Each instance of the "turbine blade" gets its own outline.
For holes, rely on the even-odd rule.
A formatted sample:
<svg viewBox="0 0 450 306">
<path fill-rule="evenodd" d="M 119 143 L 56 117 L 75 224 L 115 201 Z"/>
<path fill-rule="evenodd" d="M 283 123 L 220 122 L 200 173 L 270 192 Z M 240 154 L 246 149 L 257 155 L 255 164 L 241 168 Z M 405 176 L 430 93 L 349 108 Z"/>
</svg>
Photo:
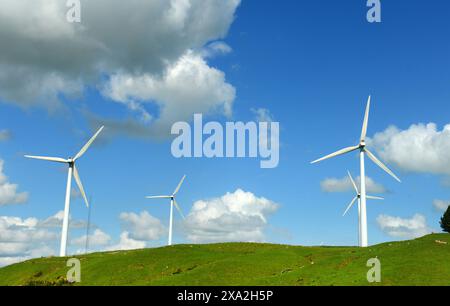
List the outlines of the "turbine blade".
<svg viewBox="0 0 450 306">
<path fill-rule="evenodd" d="M 170 196 L 148 196 L 145 198 L 150 199 L 169 199 L 172 197 Z"/>
<path fill-rule="evenodd" d="M 351 208 L 354 204 L 358 198 L 358 196 L 355 196 L 345 211 L 343 215 L 344 217 Z"/>
<path fill-rule="evenodd" d="M 87 207 L 89 207 L 89 203 L 87 198 L 82 184 L 78 173 L 77 167 L 74 164 L 73 171 L 73 175 L 77 185 L 83 197 Z"/>
<path fill-rule="evenodd" d="M 352 184 L 357 194 L 359 194 L 359 191 L 355 182 L 349 170 L 348 173 L 348 174 Z"/>
<path fill-rule="evenodd" d="M 371 101 L 371 96 L 369 96 L 366 108 L 366 110 L 363 125 L 362 130 L 361 137 L 360 141 L 362 142 L 366 140 L 366 136 L 368 127 L 369 117 Z"/>
<path fill-rule="evenodd" d="M 173 202 L 174 200 L 174 204 L 176 208 L 184 220 L 185 218 L 185 217 L 183 213 L 176 200 L 174 198 Z"/>
<path fill-rule="evenodd" d="M 367 199 L 378 200 L 386 200 L 384 198 L 380 197 L 367 195 L 366 197 Z"/>
<path fill-rule="evenodd" d="M 173 195 L 176 195 L 180 189 L 186 177 L 186 175 L 184 175 L 177 187 L 173 193 Z"/>
<path fill-rule="evenodd" d="M 401 180 L 385 165 L 372 153 L 369 150 L 365 149 L 365 151 L 370 159 L 382 169 L 396 180 L 401 183 Z"/>
<path fill-rule="evenodd" d="M 64 163 L 68 163 L 69 161 L 65 159 L 61 158 L 50 157 L 36 156 L 25 155 L 26 158 L 41 160 L 49 161 L 53 162 Z"/>
<path fill-rule="evenodd" d="M 359 146 L 353 146 L 355 147 L 351 147 L 345 148 L 336 152 L 319 159 L 312 162 L 310 163 L 313 164 L 314 164 L 331 158 L 342 155 L 348 153 L 349 153 L 358 149 L 359 149 Z"/>
<path fill-rule="evenodd" d="M 78 159 L 85 154 L 85 153 L 95 140 L 100 133 L 101 133 L 104 128 L 104 126 L 102 126 L 95 134 L 83 147 L 74 158 L 74 161 Z"/>
</svg>

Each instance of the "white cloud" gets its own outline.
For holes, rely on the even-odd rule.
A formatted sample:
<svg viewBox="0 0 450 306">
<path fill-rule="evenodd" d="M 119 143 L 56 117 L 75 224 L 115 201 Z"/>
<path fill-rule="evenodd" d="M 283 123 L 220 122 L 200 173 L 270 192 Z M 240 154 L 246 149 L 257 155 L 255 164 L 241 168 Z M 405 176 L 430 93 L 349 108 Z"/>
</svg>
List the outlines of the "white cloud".
<svg viewBox="0 0 450 306">
<path fill-rule="evenodd" d="M 8 180 L 7 176 L 4 173 L 4 161 L 0 159 L 0 206 L 16 204 L 21 204 L 25 203 L 28 199 L 28 193 L 24 192 L 18 192 L 18 184 L 11 184 Z"/>
<path fill-rule="evenodd" d="M 395 217 L 387 215 L 382 215 L 378 216 L 377 220 L 378 224 L 383 231 L 387 234 L 392 237 L 404 239 L 411 239 L 421 237 L 425 235 L 429 234 L 433 231 L 428 227 L 425 216 L 420 214 L 416 214 L 410 219 L 404 219 L 399 217 Z"/>
<path fill-rule="evenodd" d="M 33 258 L 47 256 L 56 254 L 56 250 L 59 246 L 63 213 L 64 212 L 60 211 L 50 217 L 42 219 L 32 218 L 23 219 L 19 217 L 0 216 L 0 266 L 12 264 Z M 150 240 L 158 240 L 166 231 L 160 221 L 146 212 L 140 214 L 128 213 L 121 213 L 120 219 L 125 230 L 121 233 L 119 241 L 113 245 L 111 236 L 99 229 L 95 229 L 93 233 L 89 235 L 89 245 L 91 249 L 97 251 L 128 250 L 145 248 Z M 70 245 L 80 247 L 84 247 L 86 243 L 86 235 L 70 240 Z M 86 227 L 85 221 L 70 220 L 70 229 L 82 229 Z M 83 253 L 85 250 L 78 250 L 77 253 Z"/>
<path fill-rule="evenodd" d="M 0 142 L 6 141 L 10 139 L 11 138 L 11 134 L 10 131 L 3 129 L 4 130 L 0 130 Z"/>
<path fill-rule="evenodd" d="M 90 247 L 95 247 L 108 245 L 111 241 L 111 237 L 100 229 L 96 229 L 93 233 L 88 236 L 88 242 Z M 86 235 L 82 235 L 84 236 L 71 240 L 71 244 L 79 246 L 85 246 L 86 244 Z"/>
<path fill-rule="evenodd" d="M 39 221 L 39 222 L 38 226 L 42 228 L 61 228 L 63 223 L 64 213 L 62 210 L 44 220 Z M 73 229 L 82 229 L 87 227 L 87 222 L 83 220 L 74 220 L 69 217 L 69 227 Z"/>
<path fill-rule="evenodd" d="M 256 121 L 259 122 L 267 122 L 269 123 L 274 121 L 272 113 L 268 109 L 264 108 L 254 108 L 250 110 L 254 113 L 254 114 L 256 117 Z"/>
<path fill-rule="evenodd" d="M 23 243 L 38 242 L 43 242 L 57 238 L 57 234 L 54 233 L 48 230 L 39 228 L 38 225 L 39 221 L 34 218 L 23 219 L 15 217 L 0 217 L 0 242 L 9 243 Z"/>
<path fill-rule="evenodd" d="M 28 260 L 34 258 L 46 257 L 55 255 L 55 253 L 53 249 L 46 246 L 42 246 L 28 251 L 26 256 L 18 256 L 4 255 L 6 256 L 1 255 L 2 251 L 1 246 L 0 247 L 0 267 L 1 267 Z"/>
<path fill-rule="evenodd" d="M 438 199 L 433 201 L 433 206 L 437 211 L 441 212 L 445 212 L 448 208 L 450 205 L 450 201 L 438 200 Z"/>
<path fill-rule="evenodd" d="M 159 240 L 166 231 L 160 220 L 151 215 L 146 211 L 144 211 L 139 214 L 131 213 L 120 213 L 120 219 L 122 223 L 122 227 L 128 232 L 128 236 L 134 240 L 147 241 Z"/>
<path fill-rule="evenodd" d="M 354 191 L 354 188 L 349 177 L 347 176 L 339 179 L 337 178 L 328 178 L 324 180 L 320 183 L 321 189 L 325 192 L 333 193 L 336 192 L 343 192 Z M 384 186 L 380 184 L 375 182 L 372 178 L 366 176 L 366 188 L 367 192 L 371 193 L 378 194 L 386 193 L 387 191 Z M 356 182 L 357 186 L 360 186 L 360 177 L 356 177 Z"/>
<path fill-rule="evenodd" d="M 202 200 L 195 202 L 185 221 L 185 226 L 188 232 L 187 236 L 189 240 L 196 243 L 213 242 L 242 241 L 264 241 L 265 237 L 264 231 L 268 225 L 267 217 L 276 211 L 279 205 L 272 201 L 262 197 L 258 197 L 251 193 L 239 189 L 232 193 L 228 193 L 221 197 L 207 200 Z"/>
<path fill-rule="evenodd" d="M 31 218 L 23 219 L 18 217 L 0 216 L 0 266 L 13 263 L 18 262 L 32 258 L 52 255 L 55 253 L 52 244 L 60 237 L 58 233 L 52 230 L 38 227 L 41 221 L 35 218 Z"/>
<path fill-rule="evenodd" d="M 157 103 L 160 107 L 159 118 L 153 123 L 169 131 L 167 125 L 177 121 L 190 121 L 193 113 L 205 113 L 218 112 L 231 116 L 233 102 L 235 98 L 235 89 L 230 85 L 226 83 L 224 73 L 214 68 L 209 67 L 203 58 L 190 50 L 173 64 L 168 66 L 162 76 L 155 76 L 148 74 L 143 74 L 136 76 L 129 74 L 117 74 L 112 76 L 107 86 L 103 89 L 103 94 L 115 101 L 125 103 L 130 109 L 141 112 L 143 120 L 152 121 L 152 116 L 143 108 L 142 103 Z"/>
<path fill-rule="evenodd" d="M 401 130 L 396 127 L 392 126 L 388 128 L 384 131 L 376 134 L 370 142 L 378 152 L 381 158 L 387 162 L 394 164 L 398 167 L 406 171 L 423 173 L 442 174 L 450 174 L 450 153 L 450 125 L 446 125 L 442 130 L 438 130 L 437 125 L 433 123 L 426 124 L 416 124 L 411 126 L 406 130 Z"/>
<path fill-rule="evenodd" d="M 107 251 L 131 250 L 146 248 L 146 242 L 144 241 L 140 241 L 130 238 L 130 234 L 127 232 L 122 232 L 120 236 L 120 240 L 119 243 L 106 248 Z"/>
<path fill-rule="evenodd" d="M 81 24 L 66 22 L 66 1 L 33 0 L 29 1 L 3 0 L 0 15 L 0 41 L 7 41 L 0 50 L 0 101 L 17 104 L 22 107 L 43 106 L 52 111 L 63 108 L 59 96 L 79 97 L 87 86 L 94 88 L 103 88 L 103 92 L 112 99 L 125 104 L 148 121 L 160 114 L 155 129 L 169 125 L 169 120 L 180 120 L 190 115 L 182 112 L 221 112 L 226 115 L 230 113 L 235 94 L 232 86 L 225 81 L 224 73 L 207 65 L 206 60 L 209 56 L 228 53 L 232 49 L 220 40 L 226 36 L 241 0 L 156 0 L 148 1 L 132 0 L 128 1 L 110 0 L 82 1 Z M 152 102 L 160 109 L 151 114 L 143 104 Z"/>
</svg>

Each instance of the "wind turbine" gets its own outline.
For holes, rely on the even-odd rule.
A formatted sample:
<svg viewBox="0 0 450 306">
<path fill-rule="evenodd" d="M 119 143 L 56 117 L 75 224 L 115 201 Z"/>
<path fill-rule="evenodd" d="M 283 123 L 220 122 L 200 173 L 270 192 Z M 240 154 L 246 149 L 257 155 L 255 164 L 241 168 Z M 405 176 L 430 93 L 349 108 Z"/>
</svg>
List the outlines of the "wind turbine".
<svg viewBox="0 0 450 306">
<path fill-rule="evenodd" d="M 67 244 L 69 221 L 70 206 L 71 184 L 72 175 L 83 197 L 87 207 L 89 207 L 89 203 L 86 196 L 84 189 L 79 176 L 77 168 L 75 165 L 77 160 L 83 156 L 94 141 L 101 132 L 105 126 L 102 126 L 96 133 L 82 148 L 76 155 L 74 158 L 68 158 L 68 159 L 49 157 L 35 156 L 25 155 L 26 159 L 27 158 L 42 160 L 54 162 L 68 164 L 68 174 L 66 190 L 65 201 L 64 216 L 63 221 L 61 241 L 60 250 L 60 257 L 66 257 Z"/>
<path fill-rule="evenodd" d="M 361 246 L 361 194 L 354 180 L 349 171 L 348 170 L 348 174 L 352 184 L 356 193 L 356 195 L 348 206 L 343 215 L 344 216 L 345 216 L 355 203 L 357 200 L 358 202 L 358 236 L 359 246 Z M 377 200 L 384 200 L 384 198 L 375 196 L 366 195 L 367 200 L 368 199 Z"/>
<path fill-rule="evenodd" d="M 184 218 L 185 218 L 180 207 L 179 206 L 176 200 L 176 196 L 180 189 L 186 177 L 186 175 L 185 174 L 172 194 L 173 195 L 167 196 L 149 196 L 145 198 L 150 199 L 170 199 L 170 215 L 169 228 L 169 232 L 168 245 L 171 246 L 172 244 L 173 220 L 173 207 L 175 206 L 178 211 L 184 220 Z"/>
<path fill-rule="evenodd" d="M 356 146 L 348 147 L 314 161 L 310 164 L 314 164 L 331 158 L 349 153 L 355 151 L 360 150 L 360 160 L 361 194 L 360 198 L 361 200 L 361 247 L 368 247 L 367 221 L 366 200 L 366 191 L 365 168 L 365 154 L 377 165 L 395 179 L 399 182 L 401 182 L 399 178 L 386 166 L 371 152 L 367 149 L 366 144 L 366 139 L 369 117 L 370 108 L 371 102 L 371 96 L 369 96 L 366 109 L 362 130 L 359 144 Z"/>
</svg>

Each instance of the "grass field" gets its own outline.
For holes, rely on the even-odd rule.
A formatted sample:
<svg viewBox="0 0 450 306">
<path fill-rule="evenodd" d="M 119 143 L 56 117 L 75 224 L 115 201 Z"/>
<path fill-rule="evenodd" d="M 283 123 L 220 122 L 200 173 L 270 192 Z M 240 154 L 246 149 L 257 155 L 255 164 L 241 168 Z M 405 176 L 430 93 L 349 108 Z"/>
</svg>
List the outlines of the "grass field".
<svg viewBox="0 0 450 306">
<path fill-rule="evenodd" d="M 292 285 L 296 286 L 307 285 L 371 285 L 367 282 L 366 275 L 369 268 L 365 265 L 369 259 L 377 257 L 381 261 L 382 281 L 379 285 L 450 285 L 450 234 L 433 234 L 416 240 L 387 243 L 363 249 L 352 247 L 308 247 L 262 244 L 236 243 L 208 245 L 182 245 L 161 248 L 91 254 L 77 257 L 81 262 L 81 285 L 258 285 Z M 41 258 L 13 265 L 0 269 L 0 285 L 58 285 L 65 284 L 65 277 L 68 270 L 66 266 L 67 258 Z"/>
</svg>

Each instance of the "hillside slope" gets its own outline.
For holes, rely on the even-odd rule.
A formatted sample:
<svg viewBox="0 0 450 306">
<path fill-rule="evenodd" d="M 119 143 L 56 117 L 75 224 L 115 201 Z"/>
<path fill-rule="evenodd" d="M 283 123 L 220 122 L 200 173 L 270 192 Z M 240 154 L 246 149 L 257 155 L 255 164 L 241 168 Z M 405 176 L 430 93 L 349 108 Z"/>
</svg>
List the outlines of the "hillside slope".
<svg viewBox="0 0 450 306">
<path fill-rule="evenodd" d="M 78 257 L 81 262 L 81 285 L 369 285 L 366 279 L 366 274 L 369 269 L 366 265 L 368 259 L 376 257 L 380 259 L 382 266 L 382 285 L 450 285 L 450 234 L 434 234 L 410 241 L 386 243 L 365 249 L 350 247 L 308 247 L 241 243 L 206 245 L 181 245 L 162 248 L 92 254 Z M 32 260 L 0 269 L 0 285 L 44 285 L 61 284 L 68 270 L 65 258 L 44 258 Z"/>
</svg>

